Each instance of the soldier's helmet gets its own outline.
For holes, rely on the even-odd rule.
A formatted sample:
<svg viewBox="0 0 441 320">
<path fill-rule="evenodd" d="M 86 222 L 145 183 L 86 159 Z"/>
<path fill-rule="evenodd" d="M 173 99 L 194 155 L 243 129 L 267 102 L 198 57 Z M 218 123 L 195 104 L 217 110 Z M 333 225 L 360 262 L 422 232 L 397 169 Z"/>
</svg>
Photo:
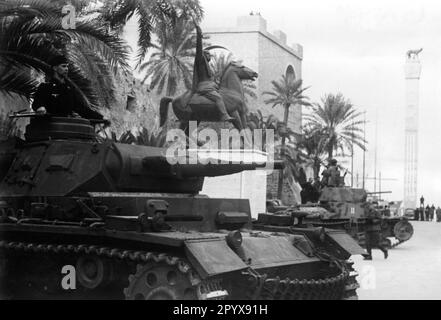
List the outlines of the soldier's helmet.
<svg viewBox="0 0 441 320">
<path fill-rule="evenodd" d="M 329 163 L 331 164 L 329 165 L 337 165 L 337 160 L 335 159 L 330 159 Z"/>
</svg>

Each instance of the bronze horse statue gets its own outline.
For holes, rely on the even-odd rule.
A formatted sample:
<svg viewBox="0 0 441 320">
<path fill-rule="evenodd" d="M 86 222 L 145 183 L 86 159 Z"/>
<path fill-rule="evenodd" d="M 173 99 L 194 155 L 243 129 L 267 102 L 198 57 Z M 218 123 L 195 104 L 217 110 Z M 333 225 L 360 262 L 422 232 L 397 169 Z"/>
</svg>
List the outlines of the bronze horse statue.
<svg viewBox="0 0 441 320">
<path fill-rule="evenodd" d="M 233 117 L 232 123 L 239 131 L 245 128 L 246 124 L 246 112 L 247 110 L 245 102 L 242 80 L 254 80 L 257 76 L 256 72 L 236 62 L 232 61 L 225 68 L 220 80 L 219 92 L 225 104 L 228 114 Z M 160 102 L 160 126 L 162 127 L 167 119 L 169 104 L 172 101 L 173 110 L 175 114 L 180 121 L 180 128 L 188 134 L 189 121 L 195 121 L 198 123 L 201 121 L 219 121 L 219 113 L 215 106 L 214 102 L 192 90 L 189 90 L 176 98 L 167 97 L 163 97 Z"/>
</svg>

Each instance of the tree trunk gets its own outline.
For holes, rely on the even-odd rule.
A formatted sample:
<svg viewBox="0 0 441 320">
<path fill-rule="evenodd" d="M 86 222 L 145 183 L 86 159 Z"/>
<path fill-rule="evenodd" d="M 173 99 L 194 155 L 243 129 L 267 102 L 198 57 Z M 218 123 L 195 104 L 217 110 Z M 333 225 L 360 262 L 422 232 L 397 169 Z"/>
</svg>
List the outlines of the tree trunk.
<svg viewBox="0 0 441 320">
<path fill-rule="evenodd" d="M 313 168 L 314 181 L 318 180 L 319 179 L 320 165 L 320 161 L 319 159 L 315 159 L 314 161 Z"/>
<path fill-rule="evenodd" d="M 328 160 L 332 159 L 333 155 L 333 148 L 331 147 L 328 151 Z"/>
<path fill-rule="evenodd" d="M 283 182 L 284 170 L 279 170 L 278 190 L 278 199 L 282 199 L 283 189 Z M 283 107 L 285 107 L 284 114 L 284 123 L 286 128 L 287 128 L 288 122 L 289 109 L 290 105 L 288 104 L 287 104 Z M 285 134 L 282 138 L 282 146 L 281 153 L 280 155 L 282 160 L 284 160 L 284 156 L 285 152 L 284 147 L 285 149 Z"/>
</svg>

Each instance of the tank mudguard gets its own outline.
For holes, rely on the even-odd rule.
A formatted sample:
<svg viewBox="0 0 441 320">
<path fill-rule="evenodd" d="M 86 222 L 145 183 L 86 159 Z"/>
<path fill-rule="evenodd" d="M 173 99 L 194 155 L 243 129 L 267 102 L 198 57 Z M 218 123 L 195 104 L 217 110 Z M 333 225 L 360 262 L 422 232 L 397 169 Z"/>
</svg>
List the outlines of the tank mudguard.
<svg viewBox="0 0 441 320">
<path fill-rule="evenodd" d="M 349 234 L 342 230 L 338 230 L 326 229 L 326 235 L 334 241 L 334 242 L 351 255 L 365 254 L 365 250 L 358 244 L 356 240 L 349 235 Z"/>
<path fill-rule="evenodd" d="M 204 239 L 188 240 L 184 242 L 185 246 L 186 255 L 188 259 L 195 268 L 198 273 L 203 279 L 225 273 L 243 270 L 248 267 L 242 260 L 227 244 L 224 238 L 220 238 L 216 239 Z"/>
<path fill-rule="evenodd" d="M 297 245 L 293 236 L 288 234 L 284 235 L 274 235 L 268 236 L 267 232 L 261 234 L 257 233 L 255 235 L 243 237 L 242 247 L 246 258 L 250 262 L 250 266 L 254 269 L 264 269 L 299 264 L 315 262 L 320 260 L 314 256 L 312 245 L 302 245 Z"/>
</svg>

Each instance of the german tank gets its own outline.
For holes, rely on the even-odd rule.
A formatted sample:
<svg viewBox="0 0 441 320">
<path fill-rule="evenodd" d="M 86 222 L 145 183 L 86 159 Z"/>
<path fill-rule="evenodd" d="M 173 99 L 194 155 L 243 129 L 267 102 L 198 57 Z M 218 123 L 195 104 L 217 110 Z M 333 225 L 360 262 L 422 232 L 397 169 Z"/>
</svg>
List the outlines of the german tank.
<svg viewBox="0 0 441 320">
<path fill-rule="evenodd" d="M 303 216 L 302 222 L 307 225 L 344 230 L 357 240 L 361 246 L 365 246 L 364 234 L 366 221 L 365 212 L 369 194 L 364 189 L 360 189 L 345 187 L 323 187 L 319 194 L 318 202 L 314 203 L 309 202 L 293 207 L 284 209 L 290 211 L 294 211 Z M 389 210 L 381 210 L 385 208 L 377 207 L 374 202 L 369 203 L 382 213 L 381 233 L 384 244 L 390 248 L 409 240 L 412 236 L 414 231 L 412 226 L 406 217 L 392 216 Z M 267 205 L 270 211 L 280 211 L 281 207 L 274 206 L 271 202 Z"/>
<path fill-rule="evenodd" d="M 79 118 L 64 118 L 33 116 L 26 130 L 25 140 L 15 138 L 0 143 L 0 280 L 2 297 L 6 299 L 29 298 L 88 299 L 92 298 L 127 299 L 337 299 L 354 297 L 356 286 L 346 259 L 357 250 L 341 231 L 327 231 L 322 228 L 302 229 L 264 227 L 258 230 L 253 229 L 249 201 L 244 199 L 213 199 L 199 194 L 206 176 L 220 176 L 257 168 L 263 164 L 249 163 L 219 163 L 201 164 L 187 155 L 170 159 L 166 149 L 98 141 L 90 121 Z"/>
</svg>

